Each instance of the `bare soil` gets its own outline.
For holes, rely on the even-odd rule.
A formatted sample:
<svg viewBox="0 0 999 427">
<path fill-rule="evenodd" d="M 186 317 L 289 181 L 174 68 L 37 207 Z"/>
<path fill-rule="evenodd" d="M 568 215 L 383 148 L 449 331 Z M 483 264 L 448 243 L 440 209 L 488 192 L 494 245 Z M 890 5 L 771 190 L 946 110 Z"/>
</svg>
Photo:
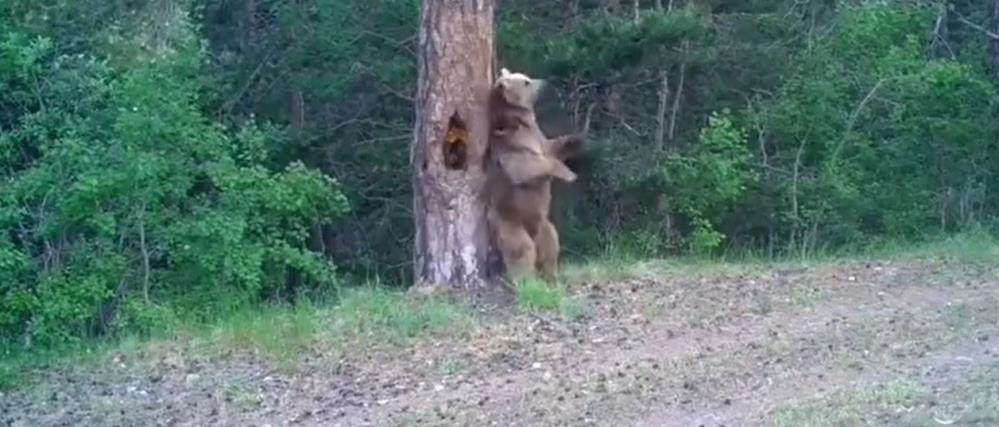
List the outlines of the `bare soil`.
<svg viewBox="0 0 999 427">
<path fill-rule="evenodd" d="M 0 396 L 0 425 L 13 426 L 491 426 L 931 426 L 936 425 L 999 426 L 999 275 L 994 267 L 936 260 L 853 263 L 797 268 L 730 268 L 692 273 L 674 269 L 611 283 L 582 283 L 572 286 L 574 296 L 585 302 L 584 316 L 568 321 L 555 314 L 488 315 L 471 335 L 425 337 L 402 345 L 358 342 L 339 352 L 316 351 L 303 355 L 296 369 L 282 371 L 249 354 L 205 356 L 180 344 L 153 349 L 137 356 L 111 355 L 99 366 L 51 371 L 38 385 Z"/>
</svg>

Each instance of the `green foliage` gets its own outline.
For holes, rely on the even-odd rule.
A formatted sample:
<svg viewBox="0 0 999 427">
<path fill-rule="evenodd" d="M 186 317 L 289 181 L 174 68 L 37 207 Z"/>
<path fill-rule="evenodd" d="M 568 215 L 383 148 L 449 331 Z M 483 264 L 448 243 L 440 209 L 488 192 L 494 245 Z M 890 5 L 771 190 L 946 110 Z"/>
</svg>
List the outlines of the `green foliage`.
<svg viewBox="0 0 999 427">
<path fill-rule="evenodd" d="M 957 229 L 983 219 L 983 208 L 989 203 L 985 185 L 991 178 L 987 165 L 994 164 L 996 149 L 989 141 L 997 135 L 993 115 L 995 85 L 967 65 L 948 60 L 930 60 L 925 55 L 932 17 L 927 10 L 917 6 L 901 7 L 888 3 L 874 3 L 844 9 L 838 16 L 837 31 L 800 56 L 797 74 L 789 77 L 760 119 L 769 136 L 769 162 L 783 174 L 768 174 L 767 185 L 781 196 L 779 212 L 792 247 L 802 250 L 813 249 L 818 240 L 842 244 L 869 235 L 917 237 L 936 229 Z"/>
<path fill-rule="evenodd" d="M 409 273 L 410 245 L 404 244 L 415 234 L 409 208 L 411 201 L 409 181 L 408 156 L 413 108 L 411 103 L 416 81 L 415 31 L 419 22 L 420 0 L 382 0 L 360 1 L 321 0 L 307 4 L 292 0 L 206 1 L 202 12 L 203 30 L 210 47 L 206 71 L 209 78 L 206 103 L 219 111 L 225 121 L 240 123 L 251 116 L 290 127 L 280 144 L 270 144 L 275 158 L 287 162 L 298 160 L 337 179 L 353 211 L 346 220 L 316 230 L 329 240 L 323 243 L 328 256 L 335 257 L 343 271 L 367 278 L 376 273 L 402 283 Z"/>
<path fill-rule="evenodd" d="M 667 178 L 667 187 L 675 190 L 668 198 L 670 206 L 687 216 L 694 225 L 689 244 L 694 252 L 709 252 L 718 248 L 725 236 L 716 231 L 716 224 L 729 207 L 743 195 L 754 178 L 750 168 L 750 158 L 745 133 L 734 126 L 731 120 L 724 116 L 712 115 L 708 121 L 708 125 L 701 131 L 698 144 L 686 155 L 671 156 L 663 173 Z"/>
<path fill-rule="evenodd" d="M 658 201 L 651 213 L 655 215 L 678 215 L 689 231 L 682 244 L 693 252 L 703 254 L 718 250 L 726 235 L 717 230 L 720 223 L 745 193 L 756 178 L 751 168 L 751 156 L 748 150 L 745 132 L 736 126 L 727 114 L 713 114 L 699 134 L 699 143 L 680 153 L 666 153 L 662 155 L 663 161 L 644 176 L 634 180 L 630 189 L 642 198 Z M 660 233 L 648 228 L 635 233 L 646 252 L 654 254 L 665 250 Z"/>
<path fill-rule="evenodd" d="M 935 5 L 888 1 L 847 3 L 833 8 L 817 3 L 804 8 L 790 2 L 721 2 L 710 8 L 661 10 L 623 8 L 615 13 L 581 4 L 571 20 L 554 26 L 556 11 L 524 3 L 506 8 L 500 20 L 500 57 L 514 66 L 555 77 L 555 90 L 577 125 L 586 124 L 592 130 L 580 180 L 557 211 L 565 217 L 560 230 L 570 255 L 574 249 L 591 256 L 612 250 L 638 257 L 685 253 L 715 253 L 729 246 L 802 256 L 836 248 L 858 248 L 885 238 L 918 239 L 994 221 L 996 156 L 995 85 L 982 63 L 987 41 L 961 24 L 949 25 Z M 679 130 L 660 147 L 650 143 L 653 135 L 674 124 Z M 989 16 L 983 9 L 961 5 L 960 14 L 982 20 Z M 942 36 L 941 25 L 956 31 Z"/>
<path fill-rule="evenodd" d="M 0 93 L 0 142 L 0 226 L 9 231 L 0 237 L 0 330 L 1 340 L 48 347 L 118 330 L 149 330 L 185 314 L 205 318 L 223 308 L 286 295 L 291 271 L 298 272 L 306 282 L 297 292 L 335 285 L 334 267 L 321 255 L 304 246 L 311 227 L 329 223 L 347 211 L 347 203 L 337 181 L 297 162 L 280 167 L 267 147 L 281 140 L 274 130 L 248 123 L 234 134 L 207 119 L 199 102 L 204 45 L 181 12 L 168 16 L 175 25 L 152 41 L 147 33 L 122 31 L 111 43 L 71 54 L 76 47 L 61 45 L 49 38 L 15 30 L 4 34 L 0 50 L 0 79 L 5 90 Z M 115 57 L 113 62 L 102 60 L 103 54 Z"/>
<path fill-rule="evenodd" d="M 418 49 L 419 0 L 266 0 L 186 1 L 8 0 L 0 10 L 0 230 L 0 340 L 6 348 L 55 346 L 109 333 L 148 332 L 189 321 L 225 316 L 262 301 L 291 301 L 323 294 L 345 273 L 409 282 L 413 228 L 409 160 Z M 548 134 L 588 130 L 585 157 L 571 162 L 581 179 L 557 190 L 554 210 L 566 258 L 645 257 L 747 251 L 767 256 L 786 253 L 801 257 L 960 232 L 994 223 L 998 202 L 996 101 L 988 37 L 957 19 L 987 23 L 991 11 L 975 2 L 958 2 L 944 15 L 938 5 L 894 0 L 850 2 L 771 0 L 637 3 L 601 1 L 555 2 L 509 0 L 498 6 L 497 63 L 549 79 L 550 92 L 539 106 L 540 121 Z M 347 300 L 368 307 L 344 326 L 362 331 L 434 329 L 437 314 L 396 314 L 389 309 L 401 299 Z M 577 311 L 543 291 L 527 304 Z M 616 276 L 629 269 L 609 267 L 585 274 Z"/>
<path fill-rule="evenodd" d="M 523 22 L 501 20 L 501 28 L 499 32 L 499 49 L 506 60 L 536 74 L 559 76 L 579 75 L 597 79 L 605 77 L 608 70 L 615 70 L 638 66 L 660 57 L 683 41 L 698 40 L 706 34 L 703 17 L 691 8 L 673 12 L 657 11 L 645 14 L 637 21 L 620 17 L 585 21 L 577 30 L 546 39 L 542 43 L 538 43 L 537 35 Z"/>
</svg>

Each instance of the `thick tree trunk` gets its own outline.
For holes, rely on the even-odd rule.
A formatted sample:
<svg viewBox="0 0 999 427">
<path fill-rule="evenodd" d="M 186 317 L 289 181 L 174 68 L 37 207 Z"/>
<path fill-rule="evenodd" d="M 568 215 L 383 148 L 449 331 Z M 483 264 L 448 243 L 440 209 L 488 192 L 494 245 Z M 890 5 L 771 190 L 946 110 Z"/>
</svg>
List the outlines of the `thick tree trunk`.
<svg viewBox="0 0 999 427">
<path fill-rule="evenodd" d="M 419 68 L 414 139 L 410 158 L 414 173 L 413 182 L 415 227 L 414 278 L 418 289 L 455 288 L 468 289 L 486 285 L 494 273 L 495 251 L 486 221 L 485 200 L 482 196 L 485 180 L 482 159 L 484 155 L 488 136 L 487 96 L 493 73 L 492 66 L 494 34 L 494 0 L 424 0 L 419 33 Z"/>
</svg>

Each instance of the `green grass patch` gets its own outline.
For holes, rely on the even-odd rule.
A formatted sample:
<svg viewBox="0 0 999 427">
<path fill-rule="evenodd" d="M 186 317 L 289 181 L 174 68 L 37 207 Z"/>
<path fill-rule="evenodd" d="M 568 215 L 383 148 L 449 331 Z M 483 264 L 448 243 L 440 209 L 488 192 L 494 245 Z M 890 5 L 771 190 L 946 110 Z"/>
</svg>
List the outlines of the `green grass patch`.
<svg viewBox="0 0 999 427">
<path fill-rule="evenodd" d="M 821 298 L 820 290 L 807 285 L 797 284 L 792 289 L 790 295 L 790 302 L 795 305 L 800 307 L 809 308 L 815 307 Z"/>
<path fill-rule="evenodd" d="M 4 349 L 0 355 L 0 387 L 0 391 L 12 389 L 22 386 L 28 381 L 27 373 L 39 368 L 52 360 L 54 355 L 44 353 L 39 351 L 31 352 L 19 352 L 16 350 Z"/>
<path fill-rule="evenodd" d="M 561 278 L 568 284 L 621 281 L 635 278 L 693 274 L 737 274 L 755 271 L 765 268 L 798 268 L 845 262 L 857 262 L 874 259 L 885 260 L 913 260 L 937 257 L 968 264 L 991 265 L 999 264 L 999 237 L 987 229 L 981 227 L 954 234 L 915 240 L 888 239 L 835 249 L 823 248 L 806 251 L 784 249 L 771 251 L 735 246 L 728 247 L 716 255 L 680 255 L 663 259 L 639 259 L 627 252 L 607 252 L 603 257 L 567 263 L 562 269 Z"/>
<path fill-rule="evenodd" d="M 586 314 L 587 307 L 581 300 L 570 295 L 566 287 L 560 284 L 548 284 L 543 281 L 534 279 L 520 281 L 516 288 L 518 306 L 523 310 L 530 312 L 557 312 L 565 320 L 574 320 Z"/>
<path fill-rule="evenodd" d="M 247 352 L 263 356 L 282 367 L 294 367 L 303 354 L 310 350 L 319 350 L 323 353 L 345 349 L 336 349 L 346 340 L 380 340 L 397 342 L 427 334 L 453 334 L 469 332 L 477 325 L 474 316 L 468 308 L 441 298 L 414 297 L 403 292 L 375 284 L 342 290 L 333 304 L 307 302 L 294 305 L 265 306 L 241 311 L 210 327 L 209 342 L 219 350 Z"/>
<path fill-rule="evenodd" d="M 263 396 L 258 392 L 241 384 L 227 384 L 223 391 L 226 399 L 242 411 L 249 411 L 258 408 L 263 402 Z"/>
<path fill-rule="evenodd" d="M 319 334 L 323 326 L 316 307 L 310 303 L 305 302 L 295 305 L 279 305 L 263 306 L 237 311 L 230 316 L 213 325 L 206 325 L 207 331 L 195 331 L 196 335 L 205 336 L 209 344 L 217 348 L 239 352 L 247 352 L 262 356 L 284 368 L 293 367 L 302 353 L 313 347 L 320 338 Z"/>
<path fill-rule="evenodd" d="M 576 320 L 589 313 L 589 308 L 583 300 L 582 297 L 566 297 L 560 302 L 558 309 L 559 313 L 563 320 L 570 321 Z"/>
<path fill-rule="evenodd" d="M 113 351 L 131 351 L 137 346 L 137 340 L 131 337 L 122 339 L 100 341 L 96 340 L 81 341 L 72 345 L 67 344 L 56 348 L 34 348 L 26 349 L 20 345 L 12 343 L 0 343 L 0 390 L 9 390 L 32 384 L 36 374 L 52 368 L 75 367 L 86 367 L 98 363 L 104 356 Z"/>
<path fill-rule="evenodd" d="M 346 336 L 357 336 L 397 338 L 411 338 L 424 333 L 461 333 L 470 331 L 476 324 L 473 314 L 465 307 L 440 298 L 432 297 L 422 297 L 416 298 L 397 291 L 388 290 L 379 286 L 373 285 L 360 288 L 347 290 L 342 295 L 339 303 L 330 313 L 335 333 Z"/>
<path fill-rule="evenodd" d="M 530 311 L 552 311 L 558 309 L 562 301 L 566 296 L 565 288 L 560 286 L 551 286 L 540 280 L 529 279 L 524 280 L 517 284 L 516 289 L 518 305 L 523 309 Z"/>
<path fill-rule="evenodd" d="M 843 392 L 822 400 L 783 408 L 778 410 L 770 425 L 777 427 L 815 427 L 883 425 L 879 417 L 888 414 L 892 414 L 902 408 L 912 408 L 924 394 L 918 384 L 908 380 L 898 380 L 847 392 Z"/>
<path fill-rule="evenodd" d="M 584 262 L 567 264 L 562 268 L 560 273 L 561 279 L 568 283 L 605 282 L 624 280 L 634 277 L 637 273 L 636 266 L 640 263 L 636 260 L 625 257 L 608 257 L 608 258 L 588 260 Z"/>
<path fill-rule="evenodd" d="M 852 251 L 844 253 L 839 257 L 854 260 L 876 258 L 899 260 L 939 257 L 963 263 L 978 264 L 995 264 L 999 256 L 999 238 L 991 231 L 983 227 L 975 227 L 961 232 L 947 235 L 931 237 L 916 241 L 910 240 L 883 240 Z"/>
<path fill-rule="evenodd" d="M 38 374 L 48 369 L 85 367 L 84 363 L 106 361 L 111 353 L 133 354 L 132 360 L 169 351 L 180 351 L 182 357 L 209 357 L 228 354 L 253 354 L 281 369 L 294 369 L 306 354 L 326 354 L 353 349 L 341 347 L 345 341 L 389 341 L 398 342 L 428 334 L 456 334 L 471 332 L 478 323 L 469 308 L 441 298 L 416 297 L 377 284 L 342 291 L 330 301 L 301 301 L 296 304 L 255 305 L 220 314 L 213 321 L 181 321 L 144 334 L 95 339 L 72 346 L 64 346 L 57 349 L 27 348 L 18 343 L 0 343 L 0 389 L 27 387 Z"/>
</svg>

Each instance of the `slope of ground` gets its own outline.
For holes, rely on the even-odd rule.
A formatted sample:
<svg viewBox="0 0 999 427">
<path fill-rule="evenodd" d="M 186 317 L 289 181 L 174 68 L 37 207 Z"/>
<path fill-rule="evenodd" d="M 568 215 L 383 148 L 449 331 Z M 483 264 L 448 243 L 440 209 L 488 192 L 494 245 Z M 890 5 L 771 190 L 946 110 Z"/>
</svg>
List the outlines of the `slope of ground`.
<svg viewBox="0 0 999 427">
<path fill-rule="evenodd" d="M 552 314 L 492 314 L 464 333 L 425 337 L 398 344 L 359 337 L 332 345 L 322 339 L 302 349 L 293 368 L 279 369 L 261 357 L 243 353 L 206 353 L 179 339 L 136 352 L 111 355 L 100 365 L 48 371 L 39 384 L 0 395 L 0 425 L 185 426 L 443 426 L 447 425 L 546 426 L 994 426 L 999 423 L 999 275 L 991 265 L 932 259 L 828 264 L 802 268 L 727 267 L 708 271 L 649 266 L 629 280 L 583 281 L 569 290 L 581 311 L 570 318 Z"/>
</svg>

